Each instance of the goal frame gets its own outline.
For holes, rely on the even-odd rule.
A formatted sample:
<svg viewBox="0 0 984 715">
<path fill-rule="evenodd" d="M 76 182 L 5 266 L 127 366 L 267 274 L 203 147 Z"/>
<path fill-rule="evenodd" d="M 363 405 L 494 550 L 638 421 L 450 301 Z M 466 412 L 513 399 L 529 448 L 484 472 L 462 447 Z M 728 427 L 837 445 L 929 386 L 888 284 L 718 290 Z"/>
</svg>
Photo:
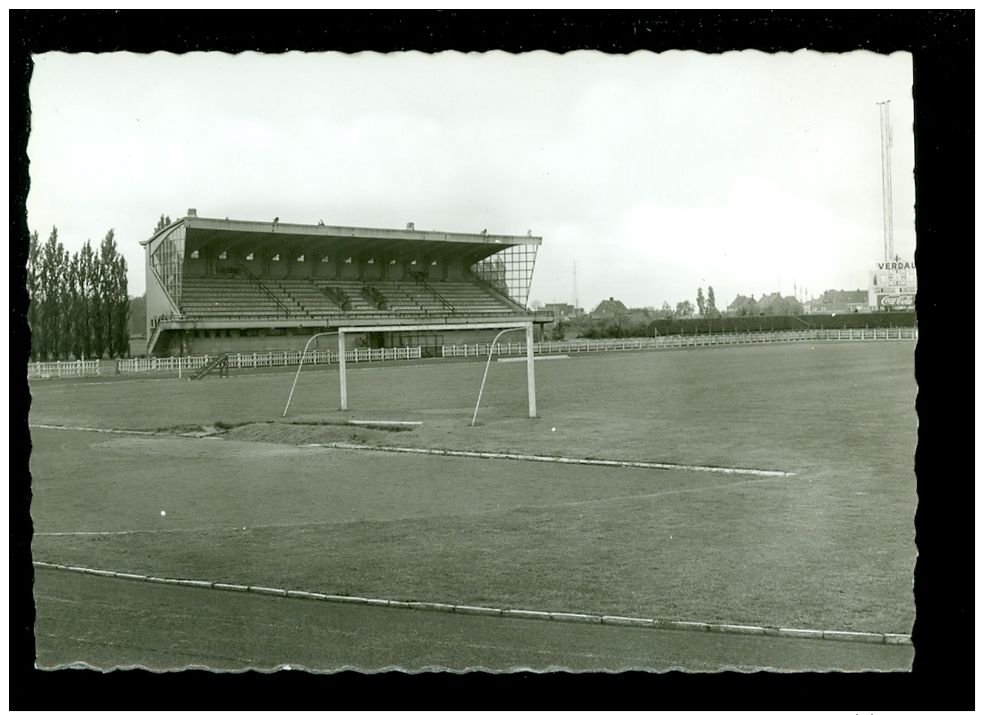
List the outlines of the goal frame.
<svg viewBox="0 0 984 715">
<path fill-rule="evenodd" d="M 348 396 L 346 372 L 345 337 L 347 333 L 386 332 L 409 332 L 463 330 L 496 330 L 525 328 L 526 336 L 527 379 L 529 414 L 530 419 L 536 417 L 536 399 L 533 338 L 533 320 L 470 324 L 409 325 L 337 326 L 338 336 L 340 393 L 341 410 L 348 411 Z"/>
</svg>

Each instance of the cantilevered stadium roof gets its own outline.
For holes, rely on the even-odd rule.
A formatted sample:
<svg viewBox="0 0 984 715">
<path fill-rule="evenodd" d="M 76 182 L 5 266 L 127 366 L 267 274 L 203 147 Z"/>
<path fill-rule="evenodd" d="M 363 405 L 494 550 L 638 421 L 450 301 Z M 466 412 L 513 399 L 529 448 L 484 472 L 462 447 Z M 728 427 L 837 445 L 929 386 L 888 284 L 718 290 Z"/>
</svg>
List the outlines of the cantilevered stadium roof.
<svg viewBox="0 0 984 715">
<path fill-rule="evenodd" d="M 152 244 L 176 227 L 176 222 L 184 225 L 187 250 L 199 250 L 210 247 L 226 250 L 235 247 L 247 252 L 261 251 L 325 252 L 336 254 L 344 253 L 362 257 L 385 256 L 416 252 L 425 254 L 459 257 L 472 264 L 512 246 L 523 245 L 539 246 L 542 242 L 541 237 L 431 231 L 315 225 L 202 218 L 187 216 L 159 231 L 141 245 Z"/>
</svg>

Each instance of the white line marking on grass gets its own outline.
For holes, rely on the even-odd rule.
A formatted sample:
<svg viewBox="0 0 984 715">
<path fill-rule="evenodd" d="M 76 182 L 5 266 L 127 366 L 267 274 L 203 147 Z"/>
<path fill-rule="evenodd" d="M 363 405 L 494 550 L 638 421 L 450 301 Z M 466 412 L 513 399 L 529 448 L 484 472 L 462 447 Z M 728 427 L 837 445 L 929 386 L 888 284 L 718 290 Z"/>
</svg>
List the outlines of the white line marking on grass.
<svg viewBox="0 0 984 715">
<path fill-rule="evenodd" d="M 802 638 L 897 645 L 911 645 L 911 636 L 907 634 L 873 633 L 826 630 L 780 628 L 776 627 L 666 620 L 605 615 L 552 612 L 467 606 L 415 601 L 397 601 L 296 591 L 276 588 L 218 583 L 208 581 L 144 576 L 144 581 L 174 586 L 212 589 L 283 598 L 302 598 L 337 603 L 445 612 L 493 617 L 589 623 L 617 627 L 638 627 L 720 633 L 725 634 Z M 71 571 L 93 576 L 134 580 L 138 575 L 34 561 L 33 565 L 37 568 Z"/>
<path fill-rule="evenodd" d="M 162 529 L 145 529 L 110 531 L 84 531 L 62 532 L 34 532 L 33 536 L 37 537 L 86 536 L 106 536 L 152 534 L 188 533 L 223 531 L 234 531 L 240 533 L 247 527 L 223 525 L 209 525 L 211 526 Z M 358 520 L 344 521 L 327 520 L 327 521 L 287 523 L 260 524 L 249 527 L 250 530 L 274 528 L 290 528 L 332 525 L 342 525 L 351 523 Z"/>
<path fill-rule="evenodd" d="M 158 436 L 158 433 L 149 431 L 131 430 L 103 428 L 86 427 L 78 426 L 65 426 L 41 424 L 30 424 L 29 428 L 36 428 L 51 429 L 73 431 L 84 431 L 102 433 L 131 434 Z"/>
<path fill-rule="evenodd" d="M 168 533 L 194 531 L 204 531 L 208 529 L 206 526 L 201 528 L 183 529 L 136 530 L 87 532 L 89 531 L 65 532 L 35 532 L 33 536 L 109 536 L 122 535 L 145 534 Z"/>
<path fill-rule="evenodd" d="M 769 477 L 784 477 L 795 476 L 795 472 L 746 468 L 736 468 L 651 462 L 614 460 L 487 452 L 433 448 L 420 448 L 350 444 L 346 443 L 313 443 L 296 446 L 395 453 L 497 459 L 592 466 L 604 466 L 718 473 L 737 475 L 753 475 Z M 181 437 L 198 436 L 187 434 L 162 434 L 157 432 L 85 427 L 78 427 L 36 424 L 28 426 L 49 429 L 85 431 L 108 433 L 131 434 L 165 437 Z M 209 436 L 215 440 L 223 437 Z"/>
<path fill-rule="evenodd" d="M 368 425 L 380 425 L 413 426 L 419 426 L 423 424 L 421 421 L 409 421 L 387 420 L 357 420 L 353 419 L 348 421 L 348 424 L 361 426 Z"/>
<path fill-rule="evenodd" d="M 651 493 L 610 497 L 574 502 L 567 502 L 544 505 L 537 505 L 538 508 L 548 509 L 554 507 L 565 507 L 582 506 L 624 500 L 643 499 L 689 493 L 696 493 L 720 489 L 731 489 L 745 485 L 764 483 L 786 478 L 785 476 L 748 480 L 737 482 L 730 482 L 717 485 L 684 489 L 669 490 Z"/>
<path fill-rule="evenodd" d="M 69 386 L 73 387 L 80 386 L 97 386 L 112 385 L 153 382 L 157 382 L 165 380 L 176 380 L 176 377 L 140 378 L 110 378 L 97 382 L 75 382 L 75 378 L 66 377 L 52 380 L 45 379 L 45 382 L 38 383 L 39 378 L 30 378 L 32 387 L 41 384 L 46 384 L 52 386 Z"/>
<path fill-rule="evenodd" d="M 565 354 L 561 355 L 555 355 L 535 356 L 534 361 L 548 360 L 569 359 L 571 355 Z M 528 361 L 526 357 L 507 357 L 505 358 L 498 358 L 496 362 L 503 363 L 524 362 Z"/>
<path fill-rule="evenodd" d="M 338 449 L 432 455 L 511 460 L 592 466 L 605 466 L 689 471 L 774 477 L 783 477 L 794 476 L 795 472 L 790 472 L 744 468 L 734 468 L 649 462 L 560 457 L 506 453 L 498 453 L 430 448 L 420 448 L 362 445 L 342 443 L 327 443 L 323 444 L 310 444 L 304 446 Z"/>
</svg>

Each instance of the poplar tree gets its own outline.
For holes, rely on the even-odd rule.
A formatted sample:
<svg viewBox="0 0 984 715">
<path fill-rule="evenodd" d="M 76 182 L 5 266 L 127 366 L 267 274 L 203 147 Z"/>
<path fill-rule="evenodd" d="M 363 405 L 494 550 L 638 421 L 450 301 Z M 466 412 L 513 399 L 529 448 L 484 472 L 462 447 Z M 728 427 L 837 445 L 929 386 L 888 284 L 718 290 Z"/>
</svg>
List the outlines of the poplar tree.
<svg viewBox="0 0 984 715">
<path fill-rule="evenodd" d="M 39 325 L 41 329 L 41 339 L 39 347 L 39 357 L 44 360 L 58 360 L 67 355 L 68 338 L 65 334 L 67 320 L 64 311 L 67 302 L 64 278 L 67 267 L 67 253 L 58 239 L 57 228 L 53 227 L 52 232 L 42 248 L 39 275 Z"/>
<path fill-rule="evenodd" d="M 129 319 L 130 305 L 126 273 L 127 265 L 123 256 L 118 252 L 113 230 L 108 231 L 97 254 L 88 240 L 74 256 L 68 253 L 58 239 L 57 227 L 53 227 L 48 239 L 42 244 L 36 231 L 31 235 L 27 266 L 27 286 L 30 296 L 28 319 L 32 334 L 32 359 L 39 361 L 126 356 L 129 352 Z"/>
<path fill-rule="evenodd" d="M 75 315 L 75 327 L 79 334 L 79 347 L 81 352 L 76 352 L 76 357 L 98 358 L 100 354 L 94 341 L 93 324 L 95 317 L 93 305 L 97 288 L 95 282 L 97 271 L 97 261 L 90 241 L 86 241 L 78 253 L 78 305 Z"/>
<path fill-rule="evenodd" d="M 56 322 L 57 328 L 55 332 L 56 360 L 70 360 L 72 356 L 72 332 L 71 311 L 72 307 L 69 281 L 67 279 L 70 268 L 70 254 L 59 242 L 54 275 L 55 280 L 52 287 L 56 295 Z"/>
<path fill-rule="evenodd" d="M 99 307 L 101 338 L 101 355 L 104 351 L 110 358 L 125 355 L 129 345 L 128 321 L 129 317 L 129 298 L 127 288 L 125 259 L 118 253 L 112 228 L 105 237 L 100 247 L 99 266 L 99 284 L 100 288 Z"/>
<path fill-rule="evenodd" d="M 699 315 L 704 316 L 706 313 L 706 301 L 701 287 L 698 287 L 697 295 L 696 299 L 698 310 Z"/>
<path fill-rule="evenodd" d="M 29 295 L 29 302 L 27 312 L 27 319 L 31 334 L 32 358 L 36 361 L 40 359 L 42 333 L 39 318 L 41 314 L 39 306 L 40 294 L 40 273 L 41 247 L 39 235 L 36 230 L 30 235 L 29 250 L 26 268 L 26 285 Z"/>
<path fill-rule="evenodd" d="M 106 348 L 106 324 L 104 308 L 104 284 L 105 272 L 101 255 L 92 249 L 92 267 L 90 275 L 91 292 L 88 303 L 90 320 L 89 325 L 90 344 L 92 349 L 93 357 L 102 357 Z"/>
<path fill-rule="evenodd" d="M 97 319 L 100 342 L 100 355 L 107 353 L 112 354 L 113 340 L 112 329 L 113 325 L 112 314 L 113 301 L 112 282 L 112 264 L 115 252 L 115 243 L 112 229 L 104 238 L 101 244 L 98 259 L 98 298 Z"/>
<path fill-rule="evenodd" d="M 129 354 L 129 332 L 130 301 L 127 280 L 127 266 L 125 258 L 114 249 L 114 259 L 111 266 L 111 301 L 112 307 L 111 311 L 112 321 L 111 332 L 112 336 L 111 347 L 111 357 L 123 357 Z"/>
<path fill-rule="evenodd" d="M 85 355 L 84 343 L 83 314 L 83 302 L 81 298 L 81 292 L 83 288 L 80 267 L 80 253 L 71 255 L 68 266 L 68 270 L 64 278 L 67 288 L 68 299 L 69 329 L 70 344 L 69 349 L 72 354 L 79 357 Z"/>
</svg>

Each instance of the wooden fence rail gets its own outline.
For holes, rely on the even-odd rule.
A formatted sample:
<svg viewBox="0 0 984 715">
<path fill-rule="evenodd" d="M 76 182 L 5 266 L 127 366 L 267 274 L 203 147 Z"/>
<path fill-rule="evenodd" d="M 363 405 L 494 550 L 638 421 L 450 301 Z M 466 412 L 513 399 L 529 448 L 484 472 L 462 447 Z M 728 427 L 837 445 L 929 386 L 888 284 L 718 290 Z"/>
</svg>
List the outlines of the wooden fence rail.
<svg viewBox="0 0 984 715">
<path fill-rule="evenodd" d="M 534 343 L 534 353 L 543 355 L 609 351 L 792 342 L 819 340 L 918 340 L 918 327 L 901 328 L 817 330 L 658 336 L 650 338 L 584 339 Z M 180 357 L 163 357 L 33 363 L 28 364 L 28 378 L 51 378 L 92 377 L 121 373 L 196 371 L 208 364 L 216 355 Z M 298 365 L 302 351 L 229 354 L 229 368 L 252 368 Z M 372 362 L 421 358 L 421 347 L 359 348 L 346 350 L 346 362 Z M 489 354 L 490 344 L 442 345 L 442 357 L 483 357 Z M 338 350 L 320 350 L 307 353 L 304 364 L 329 364 L 338 362 Z M 492 354 L 510 356 L 525 356 L 525 343 L 497 343 Z"/>
<path fill-rule="evenodd" d="M 191 374 L 209 364 L 217 355 L 135 358 L 115 360 L 114 372 L 121 373 L 169 372 L 187 371 Z M 100 361 L 72 361 L 48 363 L 28 363 L 28 378 L 77 377 L 97 376 L 109 373 L 99 371 Z M 301 360 L 302 351 L 232 354 L 228 356 L 230 368 L 253 368 L 297 365 Z M 346 349 L 346 360 L 350 362 L 374 362 L 392 360 L 420 359 L 421 347 Z M 305 364 L 329 364 L 338 362 L 338 350 L 309 351 L 305 359 Z"/>
<path fill-rule="evenodd" d="M 584 339 L 534 343 L 534 354 L 564 354 L 586 352 L 730 345 L 762 343 L 794 342 L 816 340 L 907 340 L 918 339 L 918 328 L 887 328 L 883 329 L 817 330 L 659 336 L 650 338 Z M 448 345 L 442 347 L 442 357 L 475 357 L 488 356 L 490 344 L 471 344 L 467 345 Z M 501 343 L 494 346 L 493 355 L 525 355 L 525 343 Z"/>
</svg>

